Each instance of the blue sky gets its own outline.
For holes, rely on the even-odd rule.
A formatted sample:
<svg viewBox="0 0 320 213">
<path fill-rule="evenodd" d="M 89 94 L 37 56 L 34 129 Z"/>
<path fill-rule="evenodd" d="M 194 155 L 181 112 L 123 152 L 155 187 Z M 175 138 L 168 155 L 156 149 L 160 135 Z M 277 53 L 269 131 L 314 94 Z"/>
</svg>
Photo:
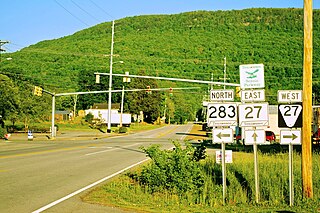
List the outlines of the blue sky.
<svg viewBox="0 0 320 213">
<path fill-rule="evenodd" d="M 146 15 L 153 14 L 173 14 L 190 11 L 203 10 L 211 11 L 220 10 L 228 10 L 264 7 L 265 8 L 303 8 L 303 0 L 206 0 L 112 0 L 18 0 L 1 0 L 0 27 L 0 40 L 6 40 L 11 42 L 3 46 L 8 52 L 13 52 L 30 45 L 44 40 L 48 40 L 58 38 L 72 34 L 78 31 L 95 25 L 103 22 L 115 20 L 130 16 Z M 320 0 L 317 0 L 313 2 L 313 9 L 320 9 Z"/>
</svg>

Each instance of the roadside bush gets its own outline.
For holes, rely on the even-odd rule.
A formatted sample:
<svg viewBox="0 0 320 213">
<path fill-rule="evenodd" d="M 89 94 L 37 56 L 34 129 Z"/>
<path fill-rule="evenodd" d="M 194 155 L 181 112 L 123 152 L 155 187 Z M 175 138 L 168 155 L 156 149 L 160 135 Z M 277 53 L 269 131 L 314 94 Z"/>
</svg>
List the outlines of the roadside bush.
<svg viewBox="0 0 320 213">
<path fill-rule="evenodd" d="M 119 129 L 119 133 L 125 133 L 129 130 L 125 127 L 120 127 Z"/>
<path fill-rule="evenodd" d="M 0 125 L 0 138 L 4 138 L 4 135 L 8 133 L 7 132 L 6 128 L 2 128 Z"/>
<path fill-rule="evenodd" d="M 91 124 L 92 124 L 92 121 L 94 117 L 93 114 L 90 113 L 88 114 L 84 117 L 85 121 Z"/>
<path fill-rule="evenodd" d="M 200 163 L 196 161 L 194 157 L 194 153 L 195 149 L 191 145 L 187 145 L 185 149 L 182 149 L 181 145 L 177 142 L 172 142 L 176 147 L 172 150 L 161 150 L 159 145 L 153 145 L 148 148 L 142 148 L 145 153 L 152 159 L 151 163 L 143 168 L 141 172 L 138 176 L 138 180 L 141 185 L 145 187 L 149 193 L 161 192 L 163 190 L 167 190 L 178 193 L 180 196 L 185 195 L 186 192 L 189 192 L 198 194 L 204 184 L 204 173 L 201 168 Z"/>
</svg>

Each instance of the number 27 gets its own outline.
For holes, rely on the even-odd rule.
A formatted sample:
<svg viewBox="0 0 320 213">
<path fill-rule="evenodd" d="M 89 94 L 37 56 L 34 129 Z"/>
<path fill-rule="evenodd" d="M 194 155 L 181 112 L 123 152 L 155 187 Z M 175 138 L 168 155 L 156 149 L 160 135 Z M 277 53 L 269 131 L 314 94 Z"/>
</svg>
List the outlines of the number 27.
<svg viewBox="0 0 320 213">
<path fill-rule="evenodd" d="M 260 113 L 262 108 L 262 106 L 248 106 L 244 108 L 246 109 L 244 110 L 248 113 L 245 114 L 245 118 L 248 119 L 258 118 L 260 117 Z M 254 109 L 257 109 L 257 112 L 256 117 L 254 117 Z"/>
</svg>

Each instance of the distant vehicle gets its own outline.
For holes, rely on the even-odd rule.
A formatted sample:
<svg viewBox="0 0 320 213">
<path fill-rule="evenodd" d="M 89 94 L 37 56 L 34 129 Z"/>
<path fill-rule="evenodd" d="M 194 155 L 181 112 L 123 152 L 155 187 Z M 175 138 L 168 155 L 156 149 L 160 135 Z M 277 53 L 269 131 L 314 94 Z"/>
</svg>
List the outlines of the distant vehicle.
<svg viewBox="0 0 320 213">
<path fill-rule="evenodd" d="M 276 142 L 276 137 L 274 132 L 272 131 L 271 131 L 267 130 L 269 131 L 265 131 L 266 137 L 266 141 L 272 143 Z M 241 135 L 241 131 L 238 131 L 238 134 L 235 135 L 235 140 L 238 142 L 236 143 L 240 143 L 242 138 Z M 244 138 L 243 141 L 244 143 Z"/>
<path fill-rule="evenodd" d="M 271 142 L 269 143 L 276 142 L 276 137 L 274 133 L 275 132 L 269 131 L 265 131 L 266 135 L 266 141 L 267 141 Z"/>
<path fill-rule="evenodd" d="M 312 135 L 312 140 L 313 144 L 319 144 L 320 142 L 320 128 L 318 128 Z"/>
</svg>

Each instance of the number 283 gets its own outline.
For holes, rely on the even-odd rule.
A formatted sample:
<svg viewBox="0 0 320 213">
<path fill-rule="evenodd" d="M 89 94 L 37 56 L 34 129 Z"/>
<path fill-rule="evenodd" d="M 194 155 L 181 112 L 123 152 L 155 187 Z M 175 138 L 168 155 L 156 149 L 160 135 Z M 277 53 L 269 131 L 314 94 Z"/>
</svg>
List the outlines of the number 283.
<svg viewBox="0 0 320 213">
<path fill-rule="evenodd" d="M 210 106 L 209 109 L 209 118 L 215 119 L 218 118 L 234 118 L 236 115 L 236 107 L 234 105 L 224 106 L 226 105 L 222 105 L 218 106 Z"/>
</svg>

